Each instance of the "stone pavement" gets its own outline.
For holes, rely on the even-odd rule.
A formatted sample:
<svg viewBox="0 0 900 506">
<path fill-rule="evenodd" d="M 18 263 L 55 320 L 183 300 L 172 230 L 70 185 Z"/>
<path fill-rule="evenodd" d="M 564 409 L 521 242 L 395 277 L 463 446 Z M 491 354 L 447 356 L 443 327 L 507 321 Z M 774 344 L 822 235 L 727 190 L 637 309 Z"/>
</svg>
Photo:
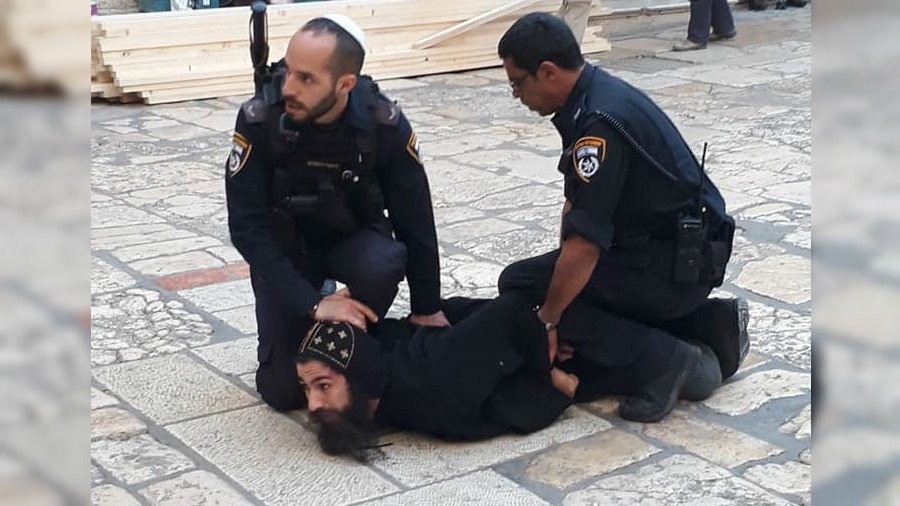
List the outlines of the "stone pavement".
<svg viewBox="0 0 900 506">
<path fill-rule="evenodd" d="M 561 420 L 537 434 L 465 444 L 449 444 L 401 431 L 384 435 L 386 457 L 365 467 L 319 453 L 305 412 L 279 415 L 261 403 L 253 387 L 256 331 L 246 265 L 228 241 L 223 185 L 223 167 L 239 97 L 150 107 L 94 104 L 92 111 L 92 202 L 91 463 L 92 503 L 99 505 L 253 504 L 257 505 L 412 504 L 669 504 L 698 502 L 752 504 L 808 503 L 810 494 L 810 241 L 811 205 L 810 12 L 808 8 L 758 13 L 736 10 L 739 38 L 696 53 L 676 54 L 667 50 L 684 32 L 686 14 L 616 20 L 607 27 L 615 49 L 594 59 L 652 95 L 672 117 L 696 150 L 709 141 L 708 171 L 725 196 L 740 225 L 726 283 L 718 293 L 744 296 L 751 301 L 753 350 L 741 372 L 705 403 L 679 405 L 671 416 L 657 425 L 630 424 L 616 417 L 614 399 L 571 407 Z M 501 68 L 383 82 L 386 92 L 401 103 L 418 133 L 432 188 L 441 251 L 443 295 L 492 295 L 499 270 L 509 262 L 548 250 L 555 245 L 563 184 L 555 169 L 560 143 L 549 121 L 535 116 L 513 99 Z M 392 313 L 406 314 L 408 298 L 403 290 Z"/>
</svg>

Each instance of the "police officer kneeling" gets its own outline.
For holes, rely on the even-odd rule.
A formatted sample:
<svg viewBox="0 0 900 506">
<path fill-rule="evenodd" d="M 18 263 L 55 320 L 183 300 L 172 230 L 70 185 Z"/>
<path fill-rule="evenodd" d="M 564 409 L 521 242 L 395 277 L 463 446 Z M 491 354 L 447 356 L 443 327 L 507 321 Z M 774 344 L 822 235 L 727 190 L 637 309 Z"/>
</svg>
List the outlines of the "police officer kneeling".
<svg viewBox="0 0 900 506">
<path fill-rule="evenodd" d="M 448 325 L 440 307 L 438 251 L 428 182 L 418 154 L 416 137 L 399 107 L 386 99 L 368 77 L 360 76 L 365 46 L 363 31 L 346 16 L 332 15 L 308 21 L 290 40 L 284 60 L 272 66 L 265 86 L 238 112 L 232 150 L 227 162 L 226 190 L 231 240 L 250 266 L 259 336 L 257 387 L 264 401 L 278 411 L 302 408 L 307 403 L 299 388 L 293 360 L 300 338 L 315 321 L 344 321 L 362 329 L 385 314 L 397 293 L 399 282 L 407 275 L 411 293 L 412 322 L 421 325 Z M 320 292 L 326 278 L 344 282 L 349 290 L 323 297 Z"/>
<path fill-rule="evenodd" d="M 688 340 L 707 344 L 717 355 L 722 379 L 734 374 L 749 349 L 746 302 L 738 299 L 707 299 L 713 287 L 721 285 L 733 243 L 734 221 L 725 211 L 724 200 L 670 119 L 642 92 L 597 67 L 585 63 L 577 42 L 564 22 L 546 13 L 531 13 L 517 20 L 500 41 L 497 49 L 516 99 L 543 116 L 551 115 L 565 148 L 557 168 L 564 174 L 565 192 L 559 249 L 509 266 L 500 276 L 500 293 L 526 289 L 539 307 L 538 315 L 546 326 L 552 354 L 557 345 L 557 324 L 562 330 L 561 335 L 579 335 L 578 327 L 590 329 L 600 342 L 563 343 L 588 351 L 601 367 L 634 371 L 638 392 L 621 403 L 619 413 L 626 420 L 656 422 L 670 412 L 682 391 L 688 374 L 702 353 Z M 566 311 L 575 298 L 603 308 L 616 316 L 594 321 L 578 321 L 584 312 Z"/>
</svg>

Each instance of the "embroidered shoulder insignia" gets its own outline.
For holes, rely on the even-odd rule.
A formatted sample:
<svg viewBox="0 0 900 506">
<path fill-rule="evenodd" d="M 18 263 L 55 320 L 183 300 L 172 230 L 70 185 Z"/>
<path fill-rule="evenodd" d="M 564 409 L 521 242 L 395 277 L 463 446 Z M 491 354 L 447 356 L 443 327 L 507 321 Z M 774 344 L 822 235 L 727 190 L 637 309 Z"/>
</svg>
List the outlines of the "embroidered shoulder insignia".
<svg viewBox="0 0 900 506">
<path fill-rule="evenodd" d="M 239 173 L 246 163 L 252 150 L 252 146 L 246 138 L 239 133 L 235 133 L 233 137 L 233 146 L 228 157 L 227 164 L 227 173 L 229 177 L 233 177 Z"/>
<path fill-rule="evenodd" d="M 251 124 L 263 122 L 267 116 L 267 107 L 266 103 L 262 98 L 254 97 L 242 104 L 241 107 L 244 113 L 246 121 Z"/>
<path fill-rule="evenodd" d="M 588 183 L 599 172 L 606 155 L 606 140 L 599 137 L 581 137 L 575 144 L 573 148 L 573 160 L 575 171 L 579 178 Z"/>
<path fill-rule="evenodd" d="M 394 126 L 398 125 L 401 114 L 401 110 L 399 105 L 384 98 L 378 98 L 375 108 L 375 118 L 378 123 L 383 125 Z"/>
<path fill-rule="evenodd" d="M 408 153 L 419 165 L 423 165 L 420 158 L 419 143 L 415 132 L 411 132 L 409 138 L 407 142 L 406 149 Z"/>
</svg>

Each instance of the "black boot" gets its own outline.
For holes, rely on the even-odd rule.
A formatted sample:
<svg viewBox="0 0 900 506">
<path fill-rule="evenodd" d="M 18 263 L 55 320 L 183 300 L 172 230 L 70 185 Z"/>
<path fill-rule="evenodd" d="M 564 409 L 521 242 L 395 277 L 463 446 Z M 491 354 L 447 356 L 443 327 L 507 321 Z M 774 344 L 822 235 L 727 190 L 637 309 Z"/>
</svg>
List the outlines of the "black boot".
<svg viewBox="0 0 900 506">
<path fill-rule="evenodd" d="M 655 360 L 651 363 L 645 359 L 640 361 L 636 366 L 645 371 L 653 370 L 659 373 L 644 383 L 637 395 L 625 399 L 620 402 L 618 412 L 621 418 L 631 421 L 646 423 L 651 423 L 659 421 L 671 412 L 683 390 L 685 384 L 692 372 L 696 363 L 700 358 L 701 352 L 698 347 L 676 339 L 674 350 L 663 360 Z"/>
<path fill-rule="evenodd" d="M 729 378 L 737 371 L 749 350 L 750 344 L 747 329 L 750 313 L 745 299 L 736 299 L 710 298 L 690 314 L 664 325 L 665 330 L 686 341 L 699 341 L 708 345 L 719 359 L 721 373 L 723 379 Z"/>
<path fill-rule="evenodd" d="M 782 10 L 786 9 L 787 5 L 786 4 L 786 0 L 777 0 L 775 5 L 775 9 L 778 10 Z"/>
<path fill-rule="evenodd" d="M 695 364 L 681 392 L 680 398 L 686 400 L 695 402 L 702 401 L 710 397 L 714 392 L 722 383 L 722 376 L 718 358 L 710 347 L 703 343 L 693 342 L 701 351 L 701 355 L 699 359 Z"/>
<path fill-rule="evenodd" d="M 803 7 L 807 5 L 808 1 L 809 0 L 786 0 L 787 5 L 793 7 Z"/>
</svg>

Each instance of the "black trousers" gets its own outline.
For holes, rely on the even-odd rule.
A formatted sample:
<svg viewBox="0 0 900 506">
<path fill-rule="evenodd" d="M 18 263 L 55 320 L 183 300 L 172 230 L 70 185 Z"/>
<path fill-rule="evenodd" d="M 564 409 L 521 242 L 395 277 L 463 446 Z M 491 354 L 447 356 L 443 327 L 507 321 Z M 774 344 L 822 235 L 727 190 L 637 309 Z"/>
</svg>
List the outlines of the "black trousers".
<svg viewBox="0 0 900 506">
<path fill-rule="evenodd" d="M 615 256 L 601 253 L 601 257 L 587 285 L 563 314 L 559 327 L 560 339 L 571 344 L 587 360 L 599 366 L 615 370 L 630 367 L 640 359 L 663 357 L 672 351 L 678 337 L 672 334 L 682 320 L 704 302 L 711 291 L 711 287 L 694 285 L 677 286 L 659 277 L 649 270 L 626 267 L 617 262 Z M 560 251 L 556 250 L 511 264 L 500 275 L 499 290 L 501 294 L 514 291 L 524 291 L 532 303 L 539 304 L 544 301 Z"/>
<path fill-rule="evenodd" d="M 699 43 L 706 43 L 710 37 L 710 26 L 716 34 L 725 35 L 734 31 L 735 27 L 730 9 L 726 0 L 690 0 L 690 18 L 688 28 L 688 40 Z"/>
<path fill-rule="evenodd" d="M 388 310 L 398 291 L 398 285 L 404 277 L 406 266 L 406 247 L 379 231 L 365 229 L 354 233 L 335 243 L 323 257 L 325 261 L 315 265 L 307 265 L 303 270 L 304 277 L 319 288 L 324 279 L 334 279 L 347 285 L 354 298 L 368 305 L 381 319 Z M 254 275 L 251 266 L 251 280 L 256 300 L 256 314 L 259 340 L 258 351 L 259 366 L 256 375 L 257 390 L 265 402 L 277 411 L 288 411 L 305 407 L 306 399 L 299 385 L 294 359 L 299 343 L 312 324 L 309 318 L 289 314 L 281 303 L 279 295 L 270 290 L 260 278 Z"/>
</svg>

